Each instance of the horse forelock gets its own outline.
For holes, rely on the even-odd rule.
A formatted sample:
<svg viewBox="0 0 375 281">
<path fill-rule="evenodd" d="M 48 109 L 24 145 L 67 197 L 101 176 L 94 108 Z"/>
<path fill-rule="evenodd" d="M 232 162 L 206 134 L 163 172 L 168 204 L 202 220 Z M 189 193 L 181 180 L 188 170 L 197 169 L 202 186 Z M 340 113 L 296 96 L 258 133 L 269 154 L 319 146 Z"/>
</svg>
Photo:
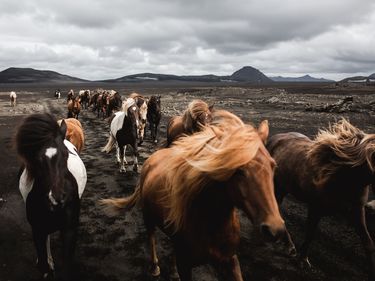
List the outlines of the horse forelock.
<svg viewBox="0 0 375 281">
<path fill-rule="evenodd" d="M 167 201 L 169 212 L 167 218 L 168 222 L 177 230 L 183 228 L 187 222 L 187 211 L 192 202 L 204 188 L 215 182 L 227 182 L 239 168 L 243 168 L 246 165 L 252 163 L 261 146 L 264 146 L 257 132 L 252 126 L 239 122 L 239 118 L 232 114 L 226 111 L 219 111 L 215 113 L 216 123 L 205 127 L 202 131 L 190 136 L 183 137 L 176 141 L 174 145 L 170 148 L 171 152 L 165 167 L 166 179 L 166 184 L 170 190 L 170 195 L 174 199 Z"/>
<path fill-rule="evenodd" d="M 38 160 L 37 158 L 39 153 L 43 153 L 47 156 L 53 156 L 52 149 L 50 148 L 61 149 L 55 145 L 63 145 L 63 137 L 61 133 L 60 128 L 55 118 L 48 114 L 33 114 L 24 119 L 17 131 L 15 137 L 15 144 L 17 153 L 27 168 L 31 177 L 35 176 L 35 165 Z"/>
<path fill-rule="evenodd" d="M 330 125 L 328 129 L 321 129 L 318 133 L 307 153 L 307 158 L 316 170 L 314 181 L 317 186 L 322 186 L 336 173 L 343 167 L 357 167 L 367 163 L 368 168 L 373 172 L 375 172 L 374 156 L 375 154 L 375 135 L 369 135 L 365 133 L 351 124 L 346 119 L 342 119 L 335 124 Z"/>
</svg>

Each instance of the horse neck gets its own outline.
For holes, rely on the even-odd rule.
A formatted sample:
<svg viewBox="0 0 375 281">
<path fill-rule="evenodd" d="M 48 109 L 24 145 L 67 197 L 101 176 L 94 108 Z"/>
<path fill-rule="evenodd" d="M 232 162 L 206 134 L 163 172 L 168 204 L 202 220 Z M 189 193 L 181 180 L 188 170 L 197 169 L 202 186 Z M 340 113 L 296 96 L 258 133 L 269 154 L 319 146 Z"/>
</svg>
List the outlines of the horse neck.
<svg viewBox="0 0 375 281">
<path fill-rule="evenodd" d="M 233 214 L 235 207 L 233 202 L 228 195 L 226 185 L 215 183 L 202 190 L 200 194 L 193 201 L 189 210 L 186 211 L 190 213 L 186 216 L 191 219 L 187 223 L 189 228 L 195 231 L 208 234 L 206 235 L 215 235 L 220 232 L 220 230 L 227 227 L 232 224 Z"/>
</svg>

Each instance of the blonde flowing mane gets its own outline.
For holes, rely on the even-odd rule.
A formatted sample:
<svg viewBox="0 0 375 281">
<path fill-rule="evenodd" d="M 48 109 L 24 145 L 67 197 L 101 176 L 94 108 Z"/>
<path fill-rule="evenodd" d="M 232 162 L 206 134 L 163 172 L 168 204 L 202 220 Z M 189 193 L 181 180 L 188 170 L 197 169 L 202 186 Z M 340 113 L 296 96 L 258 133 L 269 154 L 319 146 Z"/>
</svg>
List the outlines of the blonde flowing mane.
<svg viewBox="0 0 375 281">
<path fill-rule="evenodd" d="M 313 167 L 317 167 L 317 172 L 314 181 L 317 186 L 323 186 L 341 167 L 355 167 L 367 164 L 369 169 L 373 172 L 375 171 L 374 155 L 375 151 L 375 135 L 371 134 L 365 134 L 364 132 L 352 125 L 346 119 L 342 119 L 338 122 L 329 126 L 329 128 L 324 130 L 320 130 L 307 154 L 307 156 Z"/>
<path fill-rule="evenodd" d="M 210 112 L 209 105 L 208 107 L 207 103 L 201 100 L 193 100 L 193 101 L 189 103 L 188 107 L 183 114 L 182 119 L 184 126 L 187 131 L 192 132 L 194 131 L 194 126 L 202 126 L 202 124 L 196 124 L 197 121 L 200 115 L 203 114 Z"/>
<path fill-rule="evenodd" d="M 173 226 L 176 231 L 186 226 L 189 209 L 193 201 L 205 187 L 214 182 L 224 182 L 230 179 L 237 169 L 252 162 L 258 150 L 263 143 L 260 138 L 256 129 L 249 125 L 245 125 L 238 117 L 226 111 L 215 111 L 213 118 L 213 122 L 201 131 L 190 136 L 186 136 L 179 139 L 173 147 L 169 148 L 171 152 L 165 167 L 166 175 L 167 198 L 162 199 L 167 206 L 169 212 L 167 216 L 167 223 Z"/>
</svg>

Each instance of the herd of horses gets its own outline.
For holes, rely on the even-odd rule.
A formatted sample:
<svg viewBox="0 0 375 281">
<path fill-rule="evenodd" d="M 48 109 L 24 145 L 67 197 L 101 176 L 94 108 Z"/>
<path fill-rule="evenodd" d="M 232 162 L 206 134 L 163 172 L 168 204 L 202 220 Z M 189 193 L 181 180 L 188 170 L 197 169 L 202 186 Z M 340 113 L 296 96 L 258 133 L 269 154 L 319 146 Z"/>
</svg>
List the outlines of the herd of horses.
<svg viewBox="0 0 375 281">
<path fill-rule="evenodd" d="M 343 119 L 325 129 L 321 129 L 313 140 L 297 132 L 279 134 L 269 137 L 269 124 L 264 120 L 257 128 L 245 123 L 237 116 L 229 111 L 216 109 L 201 100 L 193 100 L 181 116 L 172 117 L 167 127 L 167 142 L 144 162 L 133 194 L 127 197 L 102 199 L 99 203 L 108 215 L 119 215 L 135 207 L 141 208 L 150 246 L 151 276 L 160 276 L 160 270 L 156 250 L 155 229 L 159 228 L 170 237 L 173 246 L 174 262 L 170 273 L 183 281 L 192 279 L 192 268 L 200 264 L 211 263 L 216 267 L 224 280 L 243 280 L 237 253 L 240 239 L 239 209 L 258 228 L 267 241 L 280 242 L 288 256 L 295 257 L 297 252 L 280 212 L 283 198 L 289 193 L 308 205 L 308 213 L 305 242 L 298 249 L 298 258 L 304 264 L 310 266 L 308 259 L 308 249 L 321 218 L 335 213 L 350 214 L 350 219 L 363 244 L 367 259 L 369 280 L 375 280 L 375 246 L 366 226 L 365 211 L 369 188 L 374 183 L 375 161 L 375 134 L 367 134 Z M 26 117 L 18 129 L 15 140 L 17 151 L 24 167 L 20 180 L 20 189 L 26 203 L 27 217 L 31 226 L 38 257 L 38 268 L 44 277 L 50 276 L 54 269 L 49 247 L 49 234 L 58 230 L 62 232 L 64 265 L 62 271 L 64 280 L 71 280 L 73 255 L 77 233 L 80 200 L 86 181 L 86 171 L 79 156 L 84 140 L 83 129 L 78 120 L 70 119 L 58 121 L 50 114 L 35 114 Z M 146 113 L 146 121 L 160 123 L 160 115 L 156 116 L 154 108 L 160 109 L 160 96 L 154 96 L 149 99 L 133 93 L 110 118 L 110 136 L 102 151 L 109 152 L 115 145 L 121 173 L 125 171 L 125 150 L 127 145 L 134 147 L 134 170 L 138 171 L 137 146 L 141 138 L 142 125 L 147 124 L 140 112 L 143 105 L 154 109 Z M 157 128 L 150 126 L 153 141 L 155 141 Z M 98 94 L 95 102 L 103 99 L 104 93 Z"/>
</svg>

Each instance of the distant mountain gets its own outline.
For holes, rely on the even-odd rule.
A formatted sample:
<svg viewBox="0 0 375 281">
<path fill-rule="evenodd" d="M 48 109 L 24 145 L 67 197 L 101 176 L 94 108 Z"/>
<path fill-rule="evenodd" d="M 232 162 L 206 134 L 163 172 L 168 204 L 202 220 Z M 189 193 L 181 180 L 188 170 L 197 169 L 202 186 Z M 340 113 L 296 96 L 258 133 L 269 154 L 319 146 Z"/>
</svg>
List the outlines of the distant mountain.
<svg viewBox="0 0 375 281">
<path fill-rule="evenodd" d="M 167 74 L 143 73 L 124 76 L 119 78 L 115 79 L 104 80 L 103 82 L 128 82 L 151 81 L 174 81 L 197 82 L 244 82 L 261 84 L 274 82 L 261 72 L 253 67 L 246 66 L 229 76 L 219 76 L 210 74 L 206 75 L 184 75 L 182 76 Z"/>
<path fill-rule="evenodd" d="M 247 82 L 259 84 L 270 83 L 274 82 L 273 81 L 260 71 L 250 66 L 246 66 L 233 73 L 229 78 L 232 80 L 242 82 Z"/>
<path fill-rule="evenodd" d="M 315 78 L 309 75 L 303 75 L 305 76 L 297 77 L 281 77 L 283 76 L 270 77 L 273 81 L 278 82 L 321 82 L 319 83 L 328 82 L 335 82 L 332 80 L 330 80 L 322 78 Z"/>
<path fill-rule="evenodd" d="M 0 83 L 31 83 L 52 82 L 56 83 L 67 82 L 84 82 L 88 80 L 86 80 L 70 76 L 61 74 L 57 72 L 46 70 L 38 70 L 30 68 L 18 68 L 12 67 L 0 72 Z"/>
<path fill-rule="evenodd" d="M 375 82 L 375 73 L 372 74 L 368 76 L 355 76 L 346 78 L 338 82 L 343 83 L 364 83 L 368 82 L 373 83 Z"/>
<path fill-rule="evenodd" d="M 202 75 L 182 76 L 167 74 L 144 73 L 139 73 L 141 74 L 137 74 L 129 75 L 115 79 L 104 80 L 103 82 L 128 82 L 151 81 L 175 81 L 196 82 L 221 82 L 222 80 L 222 76 L 210 75 Z"/>
</svg>

